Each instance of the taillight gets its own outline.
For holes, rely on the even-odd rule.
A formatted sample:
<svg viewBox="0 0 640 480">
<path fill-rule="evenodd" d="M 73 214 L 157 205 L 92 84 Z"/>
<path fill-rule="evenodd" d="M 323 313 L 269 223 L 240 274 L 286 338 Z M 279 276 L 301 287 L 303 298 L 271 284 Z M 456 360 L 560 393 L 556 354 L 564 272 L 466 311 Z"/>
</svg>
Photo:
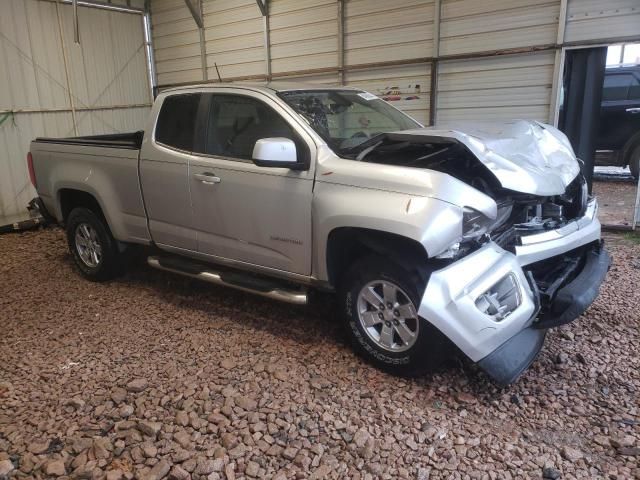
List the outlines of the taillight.
<svg viewBox="0 0 640 480">
<path fill-rule="evenodd" d="M 28 171 L 31 183 L 32 183 L 35 188 L 37 188 L 35 173 L 33 163 L 33 158 L 31 153 L 30 151 L 27 155 L 27 159 Z"/>
</svg>

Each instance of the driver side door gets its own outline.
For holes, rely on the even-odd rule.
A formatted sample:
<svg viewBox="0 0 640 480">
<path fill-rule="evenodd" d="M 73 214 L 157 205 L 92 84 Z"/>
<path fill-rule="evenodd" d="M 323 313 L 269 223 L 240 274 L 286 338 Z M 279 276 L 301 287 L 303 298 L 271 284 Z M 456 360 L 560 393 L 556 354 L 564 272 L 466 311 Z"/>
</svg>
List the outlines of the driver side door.
<svg viewBox="0 0 640 480">
<path fill-rule="evenodd" d="M 294 141 L 299 158 L 310 160 L 315 151 L 313 140 L 294 127 L 295 123 L 288 112 L 267 96 L 255 92 L 238 90 L 237 93 L 207 94 L 199 115 L 201 137 L 197 141 L 189 162 L 189 181 L 198 253 L 211 260 L 227 260 L 296 274 L 309 275 L 311 271 L 311 215 L 313 180 L 313 163 L 309 161 L 310 169 L 294 170 L 278 167 L 259 167 L 251 159 L 254 143 L 261 138 L 285 137 Z"/>
</svg>

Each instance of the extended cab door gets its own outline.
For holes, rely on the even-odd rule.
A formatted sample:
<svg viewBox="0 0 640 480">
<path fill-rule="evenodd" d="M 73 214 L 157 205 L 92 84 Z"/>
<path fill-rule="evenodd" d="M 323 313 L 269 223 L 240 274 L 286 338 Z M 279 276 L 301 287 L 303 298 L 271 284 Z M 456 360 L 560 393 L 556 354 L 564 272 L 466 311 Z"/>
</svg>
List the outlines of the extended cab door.
<svg viewBox="0 0 640 480">
<path fill-rule="evenodd" d="M 295 128 L 295 119 L 275 101 L 266 95 L 246 90 L 228 89 L 229 93 L 203 94 L 208 102 L 208 110 L 203 113 L 199 130 L 202 134 L 191 157 L 189 173 L 194 222 L 197 232 L 197 247 L 200 254 L 309 276 L 311 270 L 311 213 L 313 182 L 311 155 L 316 153 L 313 141 L 303 130 Z M 308 169 L 300 170 L 278 167 L 259 167 L 250 160 L 256 140 L 273 137 L 284 137 L 294 140 L 299 161 L 307 165 Z"/>
<path fill-rule="evenodd" d="M 158 120 L 147 129 L 140 155 L 140 181 L 152 239 L 160 246 L 192 251 L 196 250 L 196 235 L 193 225 L 193 215 L 190 198 L 188 173 L 190 153 L 193 148 L 196 118 L 202 95 L 198 93 L 169 94 L 155 103 L 160 104 L 159 111 L 153 110 L 151 117 Z"/>
</svg>

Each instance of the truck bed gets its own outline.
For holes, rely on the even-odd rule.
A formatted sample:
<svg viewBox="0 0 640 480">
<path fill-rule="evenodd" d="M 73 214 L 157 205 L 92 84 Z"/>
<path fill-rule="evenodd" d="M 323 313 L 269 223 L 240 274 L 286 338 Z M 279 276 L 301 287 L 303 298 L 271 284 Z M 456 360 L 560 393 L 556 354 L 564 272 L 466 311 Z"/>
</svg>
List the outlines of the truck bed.
<svg viewBox="0 0 640 480">
<path fill-rule="evenodd" d="M 44 143 L 77 145 L 112 148 L 133 149 L 138 151 L 141 147 L 144 131 L 136 131 L 134 132 L 87 136 L 60 138 L 40 137 L 35 139 L 35 142 Z"/>
</svg>

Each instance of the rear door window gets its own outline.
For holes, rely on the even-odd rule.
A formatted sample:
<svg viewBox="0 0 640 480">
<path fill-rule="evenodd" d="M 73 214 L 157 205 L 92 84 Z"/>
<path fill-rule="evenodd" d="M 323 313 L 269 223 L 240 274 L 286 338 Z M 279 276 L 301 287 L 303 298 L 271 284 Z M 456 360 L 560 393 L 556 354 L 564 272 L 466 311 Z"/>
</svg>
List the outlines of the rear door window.
<svg viewBox="0 0 640 480">
<path fill-rule="evenodd" d="M 193 93 L 195 94 L 184 94 L 172 95 L 166 98 L 163 103 L 157 121 L 155 133 L 155 141 L 169 147 L 187 151 L 193 151 L 194 138 L 196 121 L 201 94 Z"/>
<path fill-rule="evenodd" d="M 616 74 L 607 74 L 605 77 L 603 91 L 603 101 L 616 101 L 627 100 L 629 90 L 635 80 L 634 76 L 629 73 L 618 73 Z"/>
</svg>

